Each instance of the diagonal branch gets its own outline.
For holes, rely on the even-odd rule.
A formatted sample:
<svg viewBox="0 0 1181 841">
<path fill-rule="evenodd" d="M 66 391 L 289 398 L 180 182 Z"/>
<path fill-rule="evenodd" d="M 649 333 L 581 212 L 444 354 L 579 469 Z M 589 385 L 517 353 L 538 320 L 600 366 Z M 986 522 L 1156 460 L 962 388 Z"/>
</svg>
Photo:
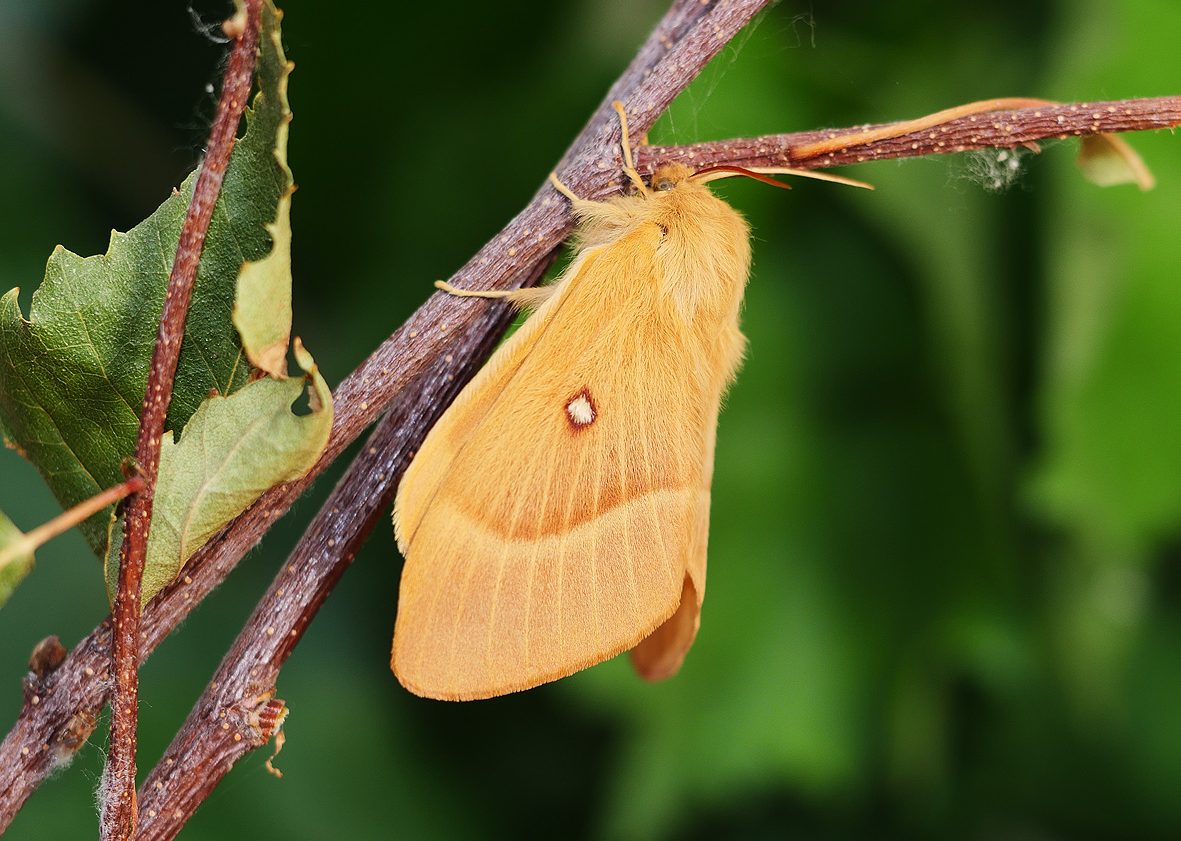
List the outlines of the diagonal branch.
<svg viewBox="0 0 1181 841">
<path fill-rule="evenodd" d="M 287 655 L 327 591 L 347 566 L 359 535 L 371 526 L 396 478 L 396 465 L 379 445 L 404 448 L 420 438 L 503 327 L 505 309 L 435 294 L 343 382 L 335 393 L 336 419 L 328 449 L 318 466 L 302 480 L 273 489 L 205 546 L 187 565 L 184 576 L 154 599 L 144 611 L 140 652 L 148 655 L 228 573 L 328 464 L 395 401 L 398 431 L 384 426 L 349 471 L 365 485 L 354 490 L 350 509 L 331 502 L 324 508 L 341 521 L 334 543 L 300 567 L 300 582 L 288 581 L 286 598 L 305 589 L 318 594 L 314 600 L 299 598 L 283 609 L 286 624 L 298 632 L 276 649 L 263 643 L 280 636 L 279 625 L 249 622 L 233 651 L 244 660 L 259 656 L 271 669 Z M 729 39 L 763 3 L 719 3 L 712 7 L 684 1 L 677 2 L 563 159 L 562 176 L 581 196 L 600 197 L 618 191 L 617 130 L 605 103 L 616 96 L 626 102 L 637 132 L 643 131 L 708 58 L 718 39 Z M 38 702 L 26 705 L 0 748 L 0 832 L 6 827 L 30 793 L 83 742 L 109 692 L 108 649 L 111 631 L 108 619 L 78 644 L 58 669 L 40 677 Z M 457 286 L 505 288 L 524 284 L 541 270 L 571 229 L 571 221 L 548 188 L 542 188 L 526 208 L 449 280 Z M 1097 111 L 1095 105 L 1066 106 L 1065 122 L 1026 128 L 1034 113 L 1000 112 L 989 119 L 1014 130 L 978 135 L 980 146 L 1012 146 L 1017 134 L 1029 142 L 1057 136 L 1154 128 L 1181 124 L 1181 97 L 1108 103 L 1118 112 Z M 639 168 L 649 170 L 656 160 L 682 159 L 700 167 L 716 164 L 775 165 L 778 155 L 833 135 L 861 133 L 863 127 L 641 150 Z M 893 148 L 901 158 L 953 151 L 926 130 L 834 154 L 832 164 L 887 156 L 874 152 Z M 252 743 L 275 728 L 276 701 L 260 702 L 259 685 L 273 686 L 273 672 L 267 679 L 246 687 L 228 707 L 255 712 L 251 729 L 223 731 Z M 146 811 L 144 830 L 163 838 L 176 829 L 156 828 Z M 828 160 L 790 159 L 799 168 L 830 165 Z M 217 761 L 231 763 L 246 750 L 231 746 Z M 272 589 L 280 602 L 285 596 L 278 581 Z M 1119 111 L 1125 107 L 1135 113 L 1128 123 Z M 388 444 L 390 435 L 400 435 L 401 444 Z"/>
<path fill-rule="evenodd" d="M 125 534 L 120 553 L 118 586 L 113 608 L 112 656 L 115 684 L 111 702 L 110 746 L 100 794 L 100 837 L 104 839 L 131 839 L 136 825 L 136 763 L 141 587 L 163 434 L 185 328 L 186 317 L 207 232 L 253 80 L 261 12 L 261 0 L 246 0 L 245 9 L 229 22 L 237 31 L 204 160 L 182 228 L 163 306 L 142 409 L 135 458 L 144 482 L 143 490 L 131 497 L 125 520 Z"/>
</svg>

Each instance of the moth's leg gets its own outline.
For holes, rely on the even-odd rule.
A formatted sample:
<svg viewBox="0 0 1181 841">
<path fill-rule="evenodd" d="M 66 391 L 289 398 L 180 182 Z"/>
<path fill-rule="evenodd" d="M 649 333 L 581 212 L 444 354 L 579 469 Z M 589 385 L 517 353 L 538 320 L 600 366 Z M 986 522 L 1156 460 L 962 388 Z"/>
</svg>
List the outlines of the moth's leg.
<svg viewBox="0 0 1181 841">
<path fill-rule="evenodd" d="M 456 287 L 443 280 L 436 280 L 433 285 L 438 289 L 452 295 L 459 297 L 471 297 L 491 299 L 511 299 L 514 294 L 521 290 L 467 290 Z"/>
<path fill-rule="evenodd" d="M 558 178 L 556 172 L 549 173 L 549 181 L 556 190 L 570 201 L 574 208 L 575 212 L 585 211 L 604 203 L 580 198 Z"/>
<path fill-rule="evenodd" d="M 555 284 L 528 287 L 515 290 L 508 298 L 511 305 L 519 311 L 531 311 L 535 310 L 552 297 L 559 287 Z"/>
<path fill-rule="evenodd" d="M 621 128 L 621 146 L 625 165 L 622 170 L 639 192 L 644 195 L 649 195 L 650 191 L 635 167 L 630 142 L 626 113 L 621 102 L 617 100 L 611 104 L 619 116 Z M 588 216 L 593 208 L 601 207 L 604 203 L 582 199 L 560 181 L 555 172 L 551 172 L 549 178 L 551 183 L 557 191 L 571 201 L 575 213 L 582 216 Z"/>
<path fill-rule="evenodd" d="M 500 300 L 507 300 L 515 309 L 534 309 L 539 306 L 551 296 L 555 290 L 555 286 L 548 286 L 530 287 L 512 290 L 469 290 L 461 289 L 441 280 L 437 280 L 434 284 L 437 289 L 458 297 L 470 297 Z"/>
<path fill-rule="evenodd" d="M 560 181 L 556 173 L 551 172 L 549 179 L 554 188 L 571 202 L 571 209 L 574 216 L 585 224 L 594 220 L 619 218 L 622 211 L 612 202 L 582 199 Z"/>
</svg>

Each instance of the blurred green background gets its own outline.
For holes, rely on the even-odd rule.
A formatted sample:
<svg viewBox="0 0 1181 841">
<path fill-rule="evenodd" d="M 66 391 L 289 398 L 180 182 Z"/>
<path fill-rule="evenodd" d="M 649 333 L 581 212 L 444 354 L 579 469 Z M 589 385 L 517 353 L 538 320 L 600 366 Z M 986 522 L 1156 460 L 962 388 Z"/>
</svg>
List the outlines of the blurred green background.
<svg viewBox="0 0 1181 841">
<path fill-rule="evenodd" d="M 951 157 L 849 168 L 879 188 L 872 194 L 801 182 L 790 195 L 741 182 L 719 188 L 752 221 L 756 261 L 744 318 L 751 352 L 719 425 L 708 596 L 700 636 L 678 679 L 644 686 L 622 659 L 521 695 L 460 706 L 420 700 L 400 689 L 387 667 L 400 565 L 388 527 L 374 534 L 282 673 L 278 690 L 292 710 L 277 781 L 263 769 L 264 750 L 242 762 L 196 814 L 183 838 L 917 838 L 1041 839 L 1181 837 L 1181 291 L 1176 264 L 1181 175 L 1178 140 L 1168 132 L 1131 138 L 1160 179 L 1155 192 L 1090 186 L 1072 165 L 1073 143 L 1048 143 L 1006 191 L 994 192 L 995 156 Z M 524 204 L 664 10 L 663 0 L 342 5 L 289 0 L 284 28 L 292 77 L 296 327 L 335 383 Z M 936 4 L 783 0 L 737 38 L 652 132 L 652 142 L 681 142 L 912 117 L 975 98 L 1010 95 L 1086 100 L 1179 93 L 1181 5 L 1172 0 Z M 25 305 L 56 242 L 87 255 L 147 215 L 194 164 L 204 140 L 225 47 L 205 36 L 228 11 L 221 2 L 121 4 L 96 0 L 4 0 L 0 15 L 0 288 L 23 286 Z M 140 767 L 153 765 L 336 474 L 323 479 L 143 670 Z M 37 639 L 55 632 L 70 646 L 106 613 L 99 565 L 74 534 L 39 552 L 39 567 L 0 615 L 0 723 L 17 715 L 24 662 Z M 72 765 L 37 791 L 9 832 L 9 839 L 92 838 L 105 735 L 100 729 Z M 11 452 L 0 452 L 0 508 L 27 530 L 55 508 L 37 473 Z"/>
</svg>

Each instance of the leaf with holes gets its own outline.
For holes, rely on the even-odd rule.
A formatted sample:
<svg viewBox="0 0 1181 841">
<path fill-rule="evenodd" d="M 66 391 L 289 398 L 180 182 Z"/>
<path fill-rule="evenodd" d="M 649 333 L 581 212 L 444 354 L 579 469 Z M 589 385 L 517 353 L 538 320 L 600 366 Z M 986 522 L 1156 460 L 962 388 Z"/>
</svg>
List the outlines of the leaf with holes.
<svg viewBox="0 0 1181 841">
<path fill-rule="evenodd" d="M 212 396 L 197 409 L 177 441 L 169 431 L 163 439 L 141 596 L 144 603 L 177 577 L 186 562 L 205 542 L 272 486 L 301 477 L 316 463 L 327 442 L 333 419 L 331 395 L 314 362 L 296 339 L 295 357 L 307 373 L 310 413 L 296 416 L 290 409 L 304 391 L 304 379 L 258 379 L 229 397 Z M 115 538 L 106 560 L 107 595 L 113 600 L 116 584 L 120 540 Z"/>
<path fill-rule="evenodd" d="M 121 480 L 120 461 L 135 451 L 137 428 L 158 321 L 184 215 L 192 193 L 192 176 L 150 216 L 126 233 L 113 232 L 107 254 L 83 258 L 59 246 L 50 257 L 41 286 L 33 295 L 27 321 L 22 315 L 17 288 L 0 297 L 0 424 L 9 440 L 35 464 L 62 505 L 68 507 Z M 188 317 L 167 426 L 180 430 L 211 391 L 231 394 L 247 383 L 251 370 L 230 319 L 238 273 L 244 262 L 263 258 L 272 246 L 266 227 L 278 217 L 280 197 L 289 189 L 290 177 L 279 158 L 285 158 L 286 128 L 285 88 L 289 67 L 280 47 L 277 11 L 266 5 L 258 77 L 260 91 L 247 115 L 247 129 L 234 150 L 208 233 Z M 105 554 L 110 509 L 87 520 L 81 531 L 98 554 Z"/>
<path fill-rule="evenodd" d="M 274 244 L 271 252 L 262 259 L 249 261 L 243 266 L 237 282 L 237 291 L 233 311 L 233 322 L 239 333 L 243 347 L 251 364 L 278 378 L 286 377 L 286 360 L 291 332 L 292 316 L 291 235 L 290 218 L 291 198 L 295 188 L 286 155 L 286 140 L 291 114 L 287 97 L 287 74 L 278 73 L 277 93 L 281 114 L 274 154 L 283 178 L 283 189 L 273 221 L 266 226 Z M 276 40 L 275 49 L 270 53 L 273 58 L 282 59 L 282 53 L 277 30 L 271 34 Z"/>
</svg>

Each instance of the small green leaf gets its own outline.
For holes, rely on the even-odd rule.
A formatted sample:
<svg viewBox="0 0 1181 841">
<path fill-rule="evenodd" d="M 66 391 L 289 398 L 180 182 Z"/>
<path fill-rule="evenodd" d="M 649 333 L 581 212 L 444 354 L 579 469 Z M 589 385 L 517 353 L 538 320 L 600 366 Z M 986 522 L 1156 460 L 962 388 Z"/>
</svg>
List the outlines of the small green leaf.
<svg viewBox="0 0 1181 841">
<path fill-rule="evenodd" d="M 291 197 L 295 190 L 292 174 L 287 161 L 287 138 L 291 114 L 287 97 L 287 74 L 275 67 L 274 74 L 278 79 L 277 93 L 281 117 L 277 130 L 274 156 L 284 179 L 284 192 L 280 195 L 275 220 L 266 226 L 272 238 L 273 248 L 264 259 L 246 262 L 239 275 L 233 313 L 233 322 L 239 333 L 243 347 L 251 363 L 276 378 L 286 377 L 286 358 L 290 339 L 292 318 L 291 236 L 290 219 Z M 269 33 L 276 43 L 267 60 L 274 61 L 283 59 L 281 45 L 277 41 L 279 34 L 277 30 Z"/>
<path fill-rule="evenodd" d="M 22 546 L 25 542 L 25 536 L 11 521 L 7 516 L 0 512 L 0 606 L 4 605 L 16 588 L 32 569 L 34 564 L 34 556 L 33 551 Z"/>
<path fill-rule="evenodd" d="M 59 246 L 50 257 L 43 282 L 33 295 L 28 321 L 21 315 L 17 288 L 0 297 L 0 416 L 7 436 L 35 465 L 65 509 L 122 480 L 119 463 L 134 451 L 139 418 L 158 321 L 180 231 L 195 179 L 191 177 L 150 216 L 126 233 L 113 232 L 107 254 L 83 258 Z M 276 146 L 286 139 L 285 83 L 290 68 L 280 48 L 277 10 L 268 3 L 264 9 L 258 81 L 260 91 L 247 115 L 247 130 L 234 149 L 209 229 L 188 316 L 168 419 L 169 429 L 181 429 L 211 390 L 227 395 L 247 384 L 251 372 L 230 319 L 236 281 L 243 262 L 264 256 L 272 246 L 266 226 L 277 219 L 279 198 L 289 190 L 290 176 L 276 161 Z M 105 554 L 109 511 L 91 517 L 80 529 L 97 554 Z"/>
<path fill-rule="evenodd" d="M 296 339 L 295 356 L 308 375 L 311 412 L 297 417 L 290 409 L 303 392 L 303 379 L 279 380 L 268 378 L 256 380 L 229 397 L 211 396 L 195 412 L 177 442 L 170 431 L 164 435 L 141 594 L 144 603 L 177 577 L 186 562 L 205 542 L 272 486 L 299 478 L 315 464 L 327 442 L 333 419 L 331 393 L 311 358 Z M 114 538 L 106 564 L 108 595 L 113 599 L 119 540 Z"/>
</svg>

